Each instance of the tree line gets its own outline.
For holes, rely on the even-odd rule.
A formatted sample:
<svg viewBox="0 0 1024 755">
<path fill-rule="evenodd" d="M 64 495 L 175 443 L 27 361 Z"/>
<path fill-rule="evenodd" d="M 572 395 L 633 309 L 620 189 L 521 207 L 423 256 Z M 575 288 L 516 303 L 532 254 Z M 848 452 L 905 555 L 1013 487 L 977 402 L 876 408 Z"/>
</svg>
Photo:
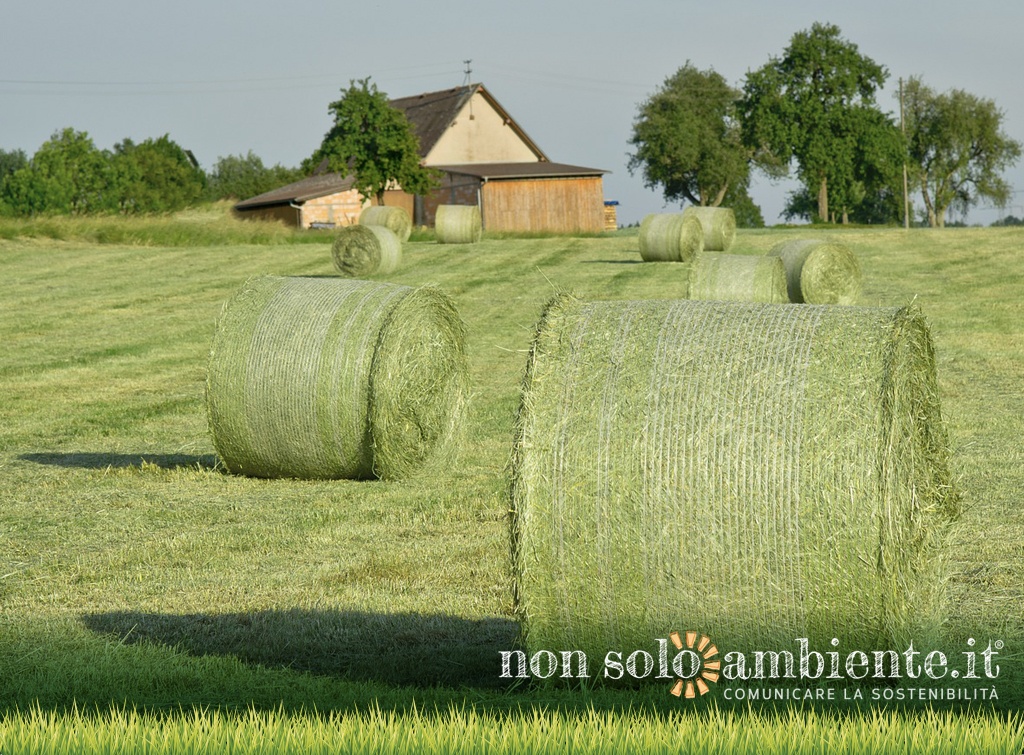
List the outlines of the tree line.
<svg viewBox="0 0 1024 755">
<path fill-rule="evenodd" d="M 202 171 L 193 155 L 165 135 L 136 144 L 127 138 L 108 151 L 97 148 L 87 133 L 68 128 L 56 133 L 29 159 L 22 150 L 0 151 L 0 215 L 29 216 L 38 215 L 112 213 L 130 214 L 172 212 L 201 201 L 249 198 L 324 170 L 352 173 L 359 193 L 382 204 L 387 187 L 397 184 L 413 194 L 425 194 L 440 184 L 437 172 L 420 164 L 419 144 L 404 113 L 390 106 L 388 97 L 366 78 L 343 88 L 341 98 L 327 106 L 334 122 L 319 146 L 298 168 L 268 167 L 252 152 L 219 158 L 209 174 Z"/>
<path fill-rule="evenodd" d="M 794 35 L 785 51 L 745 77 L 741 90 L 733 88 L 714 69 L 700 70 L 688 61 L 639 107 L 633 126 L 628 167 L 631 173 L 640 171 L 648 187 L 662 190 L 666 200 L 714 206 L 745 198 L 754 169 L 774 179 L 795 174 L 803 187 L 789 195 L 784 216 L 822 222 L 894 223 L 904 220 L 904 169 L 909 190 L 923 199 L 921 215 L 932 226 L 943 227 L 950 209 L 965 212 L 983 198 L 1003 207 L 1013 191 L 1001 174 L 1019 159 L 1022 145 L 1002 132 L 1003 115 L 994 102 L 958 89 L 939 93 L 914 76 L 901 87 L 901 120 L 880 109 L 875 97 L 889 78 L 887 69 L 861 53 L 856 45 L 844 39 L 836 25 L 818 23 Z"/>
<path fill-rule="evenodd" d="M 0 151 L 0 215 L 12 216 L 163 213 L 176 211 L 203 201 L 247 198 L 300 179 L 304 175 L 301 169 L 276 165 L 268 167 L 252 152 L 219 158 L 209 173 L 200 168 L 193 155 L 166 135 L 137 143 L 125 138 L 110 150 L 98 149 L 87 132 L 66 128 L 55 133 L 29 158 L 23 150 Z"/>
</svg>

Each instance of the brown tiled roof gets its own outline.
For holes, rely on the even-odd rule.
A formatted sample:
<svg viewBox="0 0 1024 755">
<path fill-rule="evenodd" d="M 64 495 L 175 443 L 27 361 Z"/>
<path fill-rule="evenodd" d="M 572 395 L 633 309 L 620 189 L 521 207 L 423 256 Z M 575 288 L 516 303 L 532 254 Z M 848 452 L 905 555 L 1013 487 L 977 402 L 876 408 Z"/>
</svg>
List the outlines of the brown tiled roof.
<svg viewBox="0 0 1024 755">
<path fill-rule="evenodd" d="M 487 90 L 480 84 L 471 84 L 464 86 L 402 98 L 390 100 L 392 106 L 404 112 L 419 140 L 421 157 L 426 157 L 471 97 L 478 92 L 487 100 L 537 156 L 539 160 L 547 160 L 546 156 Z"/>
<path fill-rule="evenodd" d="M 236 209 L 243 210 L 272 205 L 286 204 L 291 202 L 300 203 L 320 197 L 353 189 L 354 181 L 354 176 L 343 176 L 338 173 L 325 173 L 312 176 L 253 197 L 240 202 L 235 205 Z"/>
<path fill-rule="evenodd" d="M 445 172 L 491 180 L 531 178 L 562 178 L 588 176 L 600 176 L 609 171 L 551 162 L 517 162 L 515 163 L 479 163 L 455 165 L 438 165 L 432 167 Z"/>
</svg>

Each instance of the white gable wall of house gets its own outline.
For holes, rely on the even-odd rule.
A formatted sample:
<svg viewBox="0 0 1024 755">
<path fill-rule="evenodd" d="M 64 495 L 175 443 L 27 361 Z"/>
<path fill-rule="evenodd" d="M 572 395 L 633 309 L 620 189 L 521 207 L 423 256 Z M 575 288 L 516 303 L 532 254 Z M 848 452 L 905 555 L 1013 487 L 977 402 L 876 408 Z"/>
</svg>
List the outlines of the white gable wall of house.
<svg viewBox="0 0 1024 755">
<path fill-rule="evenodd" d="M 424 159 L 425 165 L 445 165 L 479 163 L 524 162 L 538 162 L 540 158 L 498 110 L 478 91 L 470 99 Z"/>
</svg>

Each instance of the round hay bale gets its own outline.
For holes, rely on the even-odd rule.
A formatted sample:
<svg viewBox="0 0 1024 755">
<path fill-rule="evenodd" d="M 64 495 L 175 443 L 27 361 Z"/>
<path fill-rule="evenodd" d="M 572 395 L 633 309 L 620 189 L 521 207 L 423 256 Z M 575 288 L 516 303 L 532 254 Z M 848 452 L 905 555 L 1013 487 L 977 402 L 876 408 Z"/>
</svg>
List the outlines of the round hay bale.
<svg viewBox="0 0 1024 755">
<path fill-rule="evenodd" d="M 639 233 L 639 247 L 641 256 L 644 261 L 688 261 L 703 249 L 703 229 L 696 219 L 687 217 L 680 213 L 663 213 L 646 215 L 641 223 Z"/>
<path fill-rule="evenodd" d="M 690 267 L 689 299 L 771 303 L 788 303 L 787 282 L 784 264 L 779 257 L 738 255 L 710 252 L 704 252 L 696 256 Z"/>
<path fill-rule="evenodd" d="M 776 244 L 769 250 L 768 255 L 781 257 L 785 266 L 790 300 L 797 303 L 849 305 L 855 303 L 861 289 L 862 275 L 860 265 L 856 257 L 848 247 L 840 243 L 815 239 L 793 239 Z"/>
<path fill-rule="evenodd" d="M 343 228 L 338 232 L 332 245 L 332 257 L 335 268 L 342 276 L 359 278 L 378 273 L 384 274 L 392 272 L 398 268 L 401 262 L 402 246 L 400 240 L 391 230 L 384 226 L 351 225 Z"/>
<path fill-rule="evenodd" d="M 479 207 L 475 205 L 439 205 L 435 217 L 435 230 L 438 243 L 449 244 L 475 243 L 481 240 L 482 232 L 482 220 Z"/>
<path fill-rule="evenodd" d="M 444 465 L 456 448 L 467 394 L 467 366 L 464 351 L 464 327 L 450 299 L 439 290 L 351 280 L 263 276 L 249 280 L 225 305 L 215 333 L 208 369 L 207 410 L 215 448 L 228 471 L 251 476 L 320 479 L 402 478 Z"/>
<path fill-rule="evenodd" d="M 684 214 L 695 217 L 701 224 L 704 234 L 703 250 L 708 251 L 728 251 L 734 242 L 736 234 L 736 224 L 734 211 L 730 208 L 698 206 L 691 206 L 684 209 Z"/>
<path fill-rule="evenodd" d="M 939 607 L 937 540 L 959 508 L 947 464 L 947 442 L 940 415 L 932 343 L 923 317 L 913 308 L 883 309 L 685 301 L 582 302 L 564 295 L 549 304 L 537 329 L 524 382 L 511 464 L 511 536 L 517 609 L 529 651 L 581 649 L 597 664 L 607 651 L 649 650 L 672 630 L 699 630 L 724 647 L 795 651 L 795 638 L 805 637 L 827 651 L 831 638 L 841 635 L 844 647 L 889 647 L 876 642 L 907 637 L 916 620 L 927 621 Z"/>
<path fill-rule="evenodd" d="M 393 232 L 402 243 L 408 241 L 411 235 L 412 223 L 408 213 L 402 208 L 394 206 L 371 206 L 364 209 L 361 213 L 358 221 L 359 225 L 370 226 L 384 226 Z"/>
</svg>

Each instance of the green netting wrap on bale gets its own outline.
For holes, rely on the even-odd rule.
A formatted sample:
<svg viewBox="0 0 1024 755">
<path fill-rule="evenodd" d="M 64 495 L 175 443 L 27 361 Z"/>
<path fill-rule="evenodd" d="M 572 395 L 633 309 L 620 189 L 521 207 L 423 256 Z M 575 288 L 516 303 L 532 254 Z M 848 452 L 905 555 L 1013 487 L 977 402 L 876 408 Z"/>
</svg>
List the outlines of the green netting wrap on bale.
<svg viewBox="0 0 1024 755">
<path fill-rule="evenodd" d="M 342 279 L 263 277 L 250 279 L 225 305 L 214 336 L 207 377 L 207 410 L 215 448 L 228 471 L 251 476 L 323 479 L 402 478 L 441 467 L 456 449 L 467 395 L 467 366 L 464 350 L 464 326 L 450 298 L 439 290 Z"/>
<path fill-rule="evenodd" d="M 699 221 L 694 218 L 689 218 L 681 213 L 661 213 L 646 215 L 641 223 L 639 233 L 639 247 L 641 256 L 644 261 L 688 261 L 703 249 L 704 237 Z"/>
<path fill-rule="evenodd" d="M 388 206 L 370 206 L 362 211 L 358 221 L 359 225 L 370 226 L 384 226 L 394 233 L 401 242 L 408 241 L 411 235 L 412 223 L 408 213 L 402 207 Z"/>
<path fill-rule="evenodd" d="M 700 630 L 726 649 L 794 650 L 794 638 L 805 637 L 827 650 L 832 637 L 843 637 L 844 647 L 875 648 L 932 620 L 940 605 L 938 543 L 960 503 L 951 486 L 930 335 L 921 314 L 913 308 L 883 309 L 685 301 L 584 302 L 562 295 L 548 305 L 535 336 L 524 381 L 511 466 L 511 533 L 516 603 L 528 650 L 583 650 L 596 663 L 610 650 L 648 649 L 672 630 Z"/>
<path fill-rule="evenodd" d="M 786 268 L 790 300 L 797 303 L 849 305 L 855 303 L 861 288 L 861 268 L 856 257 L 848 247 L 840 243 L 811 239 L 794 239 L 778 243 L 769 250 L 768 255 L 781 257 Z"/>
<path fill-rule="evenodd" d="M 475 243 L 481 240 L 482 234 L 482 220 L 479 207 L 475 205 L 439 205 L 435 215 L 435 229 L 437 241 L 443 244 Z"/>
<path fill-rule="evenodd" d="M 704 251 L 728 251 L 734 242 L 736 234 L 736 224 L 734 211 L 730 208 L 714 207 L 691 206 L 684 209 L 684 214 L 698 219 L 704 232 L 703 247 Z"/>
<path fill-rule="evenodd" d="M 357 278 L 378 273 L 385 274 L 395 271 L 401 263 L 402 248 L 401 241 L 391 230 L 384 226 L 353 225 L 342 228 L 337 234 L 332 246 L 332 257 L 335 269 L 343 276 Z"/>
<path fill-rule="evenodd" d="M 785 269 L 781 259 L 777 257 L 736 255 L 710 252 L 704 252 L 696 256 L 690 267 L 689 280 L 689 299 L 771 303 L 784 303 L 789 302 Z"/>
</svg>

